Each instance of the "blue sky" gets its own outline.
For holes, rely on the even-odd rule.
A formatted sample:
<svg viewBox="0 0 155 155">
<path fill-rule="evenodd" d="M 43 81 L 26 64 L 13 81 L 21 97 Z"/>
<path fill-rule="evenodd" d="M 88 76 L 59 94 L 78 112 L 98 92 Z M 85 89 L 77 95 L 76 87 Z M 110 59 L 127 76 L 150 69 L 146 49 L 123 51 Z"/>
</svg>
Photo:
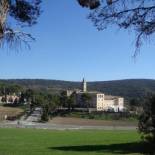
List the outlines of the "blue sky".
<svg viewBox="0 0 155 155">
<path fill-rule="evenodd" d="M 21 51 L 17 52 L 13 50 L 9 50 L 0 49 L 0 79 L 21 78 L 37 78 L 79 81 L 84 77 L 89 81 L 98 81 L 137 78 L 144 78 L 155 79 L 155 73 L 154 69 L 155 63 L 154 59 L 155 57 L 155 45 L 152 43 L 145 43 L 135 61 L 132 57 L 134 49 L 134 32 L 131 32 L 120 30 L 116 27 L 109 27 L 107 30 L 98 32 L 91 22 L 86 18 L 89 11 L 80 7 L 75 0 L 71 1 L 53 0 L 47 0 L 43 2 L 42 7 L 43 12 L 38 21 L 38 24 L 26 30 L 36 37 L 36 42 L 31 43 L 31 51 L 23 48 Z"/>
</svg>

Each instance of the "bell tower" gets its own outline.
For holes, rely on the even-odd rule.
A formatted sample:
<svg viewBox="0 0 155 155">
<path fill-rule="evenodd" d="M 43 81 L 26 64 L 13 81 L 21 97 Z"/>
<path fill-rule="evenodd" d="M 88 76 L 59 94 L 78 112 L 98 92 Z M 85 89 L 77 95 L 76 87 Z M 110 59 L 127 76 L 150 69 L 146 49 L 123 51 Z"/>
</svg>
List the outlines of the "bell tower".
<svg viewBox="0 0 155 155">
<path fill-rule="evenodd" d="M 83 77 L 82 86 L 82 90 L 83 92 L 87 92 L 87 83 Z"/>
</svg>

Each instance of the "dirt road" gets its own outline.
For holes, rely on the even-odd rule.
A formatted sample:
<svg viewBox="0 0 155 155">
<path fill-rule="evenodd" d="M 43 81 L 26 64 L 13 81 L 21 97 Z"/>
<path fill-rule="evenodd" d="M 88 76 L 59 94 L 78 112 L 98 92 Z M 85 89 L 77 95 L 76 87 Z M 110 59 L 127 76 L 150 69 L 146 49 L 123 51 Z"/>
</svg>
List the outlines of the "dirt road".
<svg viewBox="0 0 155 155">
<path fill-rule="evenodd" d="M 68 125 L 73 125 L 88 126 L 125 126 L 123 127 L 128 126 L 136 126 L 138 125 L 137 122 L 133 121 L 126 121 L 114 120 L 110 121 L 106 120 L 99 120 L 89 119 L 85 119 L 70 117 L 56 117 L 51 120 L 50 121 L 51 124 L 55 124 Z"/>
<path fill-rule="evenodd" d="M 19 121 L 12 121 L 0 123 L 0 127 L 3 128 L 26 128 L 43 129 L 60 130 L 70 130 L 87 129 L 104 130 L 137 130 L 137 125 L 131 124 L 126 123 L 128 122 L 105 121 L 89 120 L 85 119 L 71 118 L 67 118 L 57 117 L 47 123 L 41 123 L 26 121 L 20 121 L 20 123 L 17 122 Z"/>
</svg>

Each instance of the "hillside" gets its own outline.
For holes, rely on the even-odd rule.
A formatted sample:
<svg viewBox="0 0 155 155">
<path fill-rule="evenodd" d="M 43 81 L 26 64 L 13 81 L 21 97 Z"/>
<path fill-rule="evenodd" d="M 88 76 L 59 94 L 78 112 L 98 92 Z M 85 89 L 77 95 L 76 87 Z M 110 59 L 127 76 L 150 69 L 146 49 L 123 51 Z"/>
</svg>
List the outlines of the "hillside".
<svg viewBox="0 0 155 155">
<path fill-rule="evenodd" d="M 113 81 L 97 82 L 93 82 L 89 83 L 89 87 L 90 89 L 94 89 L 99 91 L 104 92 L 107 94 L 115 95 L 118 96 L 122 96 L 128 99 L 135 98 L 142 98 L 148 94 L 149 93 L 155 93 L 155 80 L 139 79 L 129 79 L 127 80 L 121 80 Z"/>
<path fill-rule="evenodd" d="M 154 92 L 155 94 L 155 80 L 143 79 L 129 79 L 127 80 L 122 80 L 108 81 L 88 82 L 88 90 L 94 90 L 103 92 L 106 94 L 121 96 L 122 96 L 128 99 L 139 97 L 139 98 L 144 97 L 147 93 Z M 81 82 L 62 81 L 58 80 L 52 80 L 34 79 L 17 79 L 13 80 L 0 80 L 0 83 L 15 84 L 20 85 L 25 88 L 29 88 L 38 89 L 44 90 L 52 92 L 58 92 L 62 90 L 71 89 L 80 89 L 81 85 Z"/>
</svg>

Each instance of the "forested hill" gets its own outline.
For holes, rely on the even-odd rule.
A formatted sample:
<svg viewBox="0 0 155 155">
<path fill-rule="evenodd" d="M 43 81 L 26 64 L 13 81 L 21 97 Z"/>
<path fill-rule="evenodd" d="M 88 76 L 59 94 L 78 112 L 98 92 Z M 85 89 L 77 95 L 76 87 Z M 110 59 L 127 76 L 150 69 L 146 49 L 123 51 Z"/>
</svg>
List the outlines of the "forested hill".
<svg viewBox="0 0 155 155">
<path fill-rule="evenodd" d="M 93 82 L 89 83 L 89 88 L 104 92 L 107 94 L 115 95 L 118 96 L 122 96 L 129 99 L 134 98 L 142 98 L 148 94 L 149 93 L 155 93 L 155 80 L 143 79 L 130 79 L 126 80 L 121 80 L 111 81 L 97 82 Z"/>
<path fill-rule="evenodd" d="M 88 90 L 94 90 L 103 92 L 106 94 L 121 96 L 128 98 L 142 97 L 148 93 L 152 92 L 155 93 L 155 80 L 141 79 L 130 79 L 128 80 L 123 80 L 109 81 L 89 82 L 88 83 Z M 61 90 L 72 89 L 80 89 L 81 87 L 81 82 L 62 81 L 58 80 L 52 80 L 32 79 L 17 79 L 15 80 L 0 80 L 0 83 L 13 84 L 21 85 L 22 87 L 27 88 L 39 89 L 53 92 L 57 92 Z"/>
</svg>

